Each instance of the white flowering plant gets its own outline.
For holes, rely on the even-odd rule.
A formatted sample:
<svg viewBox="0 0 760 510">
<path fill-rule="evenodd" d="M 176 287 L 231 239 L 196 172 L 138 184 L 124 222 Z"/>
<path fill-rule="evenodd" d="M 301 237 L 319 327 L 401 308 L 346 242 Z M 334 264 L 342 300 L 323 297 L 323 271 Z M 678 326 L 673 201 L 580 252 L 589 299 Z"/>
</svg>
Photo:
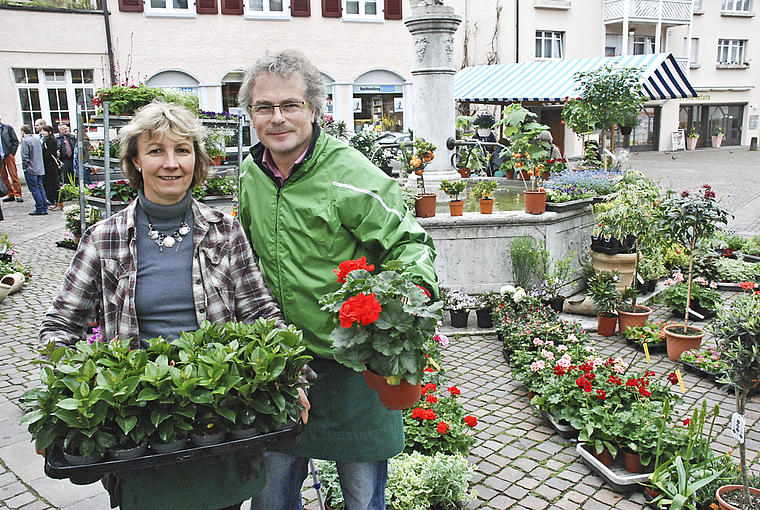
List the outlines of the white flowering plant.
<svg viewBox="0 0 760 510">
<path fill-rule="evenodd" d="M 462 289 L 444 294 L 444 307 L 451 310 L 467 310 L 480 308 L 479 307 L 478 299 L 474 296 L 466 294 L 463 288 Z"/>
</svg>

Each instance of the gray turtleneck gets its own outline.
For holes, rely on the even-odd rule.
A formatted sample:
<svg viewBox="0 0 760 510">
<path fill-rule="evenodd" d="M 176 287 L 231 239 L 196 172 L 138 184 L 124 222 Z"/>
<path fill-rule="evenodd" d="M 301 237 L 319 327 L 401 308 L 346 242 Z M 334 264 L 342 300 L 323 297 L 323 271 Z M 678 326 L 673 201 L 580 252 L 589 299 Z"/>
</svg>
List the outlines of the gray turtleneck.
<svg viewBox="0 0 760 510">
<path fill-rule="evenodd" d="M 193 331 L 198 330 L 192 288 L 193 241 L 193 215 L 191 205 L 191 190 L 179 203 L 167 206 L 154 203 L 146 199 L 142 191 L 139 192 L 138 205 L 136 209 L 137 275 L 135 294 L 135 304 L 141 341 L 161 336 L 165 339 L 178 338 L 180 331 Z M 179 229 L 183 219 L 191 230 L 182 240 L 170 248 L 165 247 L 161 251 L 155 240 L 149 239 L 149 223 L 168 238 Z"/>
</svg>

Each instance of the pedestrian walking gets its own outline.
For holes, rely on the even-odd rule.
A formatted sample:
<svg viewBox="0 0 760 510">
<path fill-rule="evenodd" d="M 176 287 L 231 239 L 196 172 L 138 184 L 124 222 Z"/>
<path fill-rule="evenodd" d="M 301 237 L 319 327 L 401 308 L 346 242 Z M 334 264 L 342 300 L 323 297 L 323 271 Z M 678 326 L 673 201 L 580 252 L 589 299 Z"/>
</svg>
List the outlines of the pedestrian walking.
<svg viewBox="0 0 760 510">
<path fill-rule="evenodd" d="M 2 200 L 5 202 L 10 202 L 14 201 L 23 202 L 22 195 L 15 158 L 19 143 L 17 136 L 12 126 L 2 123 L 2 118 L 0 118 L 0 176 L 8 189 L 8 195 Z"/>
<path fill-rule="evenodd" d="M 45 171 L 43 159 L 43 152 L 42 145 L 38 138 L 33 134 L 31 126 L 27 125 L 23 125 L 20 130 L 23 136 L 20 146 L 20 153 L 22 160 L 22 167 L 27 185 L 35 201 L 35 210 L 29 215 L 48 215 L 48 205 L 44 189 L 43 178 Z"/>
<path fill-rule="evenodd" d="M 62 181 L 64 184 L 73 180 L 74 176 L 73 158 L 76 141 L 69 131 L 69 126 L 65 123 L 58 124 L 59 135 L 56 137 L 58 142 L 58 156 L 61 163 L 61 173 Z"/>
<path fill-rule="evenodd" d="M 41 127 L 43 153 L 43 157 L 45 172 L 43 179 L 43 183 L 48 204 L 52 206 L 49 210 L 63 210 L 63 204 L 59 202 L 60 180 L 60 172 L 61 164 L 57 157 L 58 149 L 57 142 L 54 136 L 52 127 L 46 125 Z"/>
</svg>

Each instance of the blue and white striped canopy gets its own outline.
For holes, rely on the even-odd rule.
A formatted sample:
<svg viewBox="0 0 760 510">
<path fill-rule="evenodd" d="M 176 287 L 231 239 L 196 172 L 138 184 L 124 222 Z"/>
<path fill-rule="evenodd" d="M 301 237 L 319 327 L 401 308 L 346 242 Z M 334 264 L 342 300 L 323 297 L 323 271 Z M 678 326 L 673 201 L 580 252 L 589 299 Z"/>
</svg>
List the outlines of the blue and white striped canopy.
<svg viewBox="0 0 760 510">
<path fill-rule="evenodd" d="M 651 100 L 671 99 L 693 97 L 697 95 L 674 57 L 669 53 L 566 60 L 555 60 L 495 65 L 487 65 L 468 67 L 461 70 L 455 75 L 455 99 L 464 102 L 515 102 L 526 101 L 561 102 L 569 98 L 578 97 L 578 82 L 573 78 L 578 71 L 589 71 L 608 65 L 618 68 L 640 68 L 642 72 L 641 77 L 642 95 Z"/>
</svg>

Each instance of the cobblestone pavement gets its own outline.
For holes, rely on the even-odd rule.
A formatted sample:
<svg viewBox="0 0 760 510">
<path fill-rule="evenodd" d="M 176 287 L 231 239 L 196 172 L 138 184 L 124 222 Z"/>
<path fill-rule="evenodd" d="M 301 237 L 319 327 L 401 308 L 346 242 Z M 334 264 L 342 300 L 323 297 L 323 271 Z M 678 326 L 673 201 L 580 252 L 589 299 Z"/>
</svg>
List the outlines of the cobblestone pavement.
<svg viewBox="0 0 760 510">
<path fill-rule="evenodd" d="M 525 386 L 512 378 L 494 334 L 483 330 L 448 330 L 452 342 L 444 352 L 444 362 L 451 382 L 461 387 L 464 406 L 480 419 L 470 460 L 476 467 L 474 486 L 479 495 L 468 507 L 487 509 L 641 509 L 644 505 L 640 492 L 616 493 L 579 460 L 573 442 L 560 438 L 529 406 Z M 58 289 L 73 252 L 54 245 L 64 233 L 62 212 L 30 218 L 31 203 L 2 203 L 6 220 L 0 223 L 0 233 L 8 233 L 16 244 L 17 258 L 33 267 L 34 278 L 19 292 L 0 303 L 0 510 L 13 509 L 36 510 L 56 509 L 77 510 L 100 510 L 109 508 L 107 495 L 99 484 L 81 486 L 45 477 L 42 458 L 34 453 L 27 431 L 18 425 L 22 412 L 17 398 L 39 379 L 33 361 L 38 328 L 43 316 Z M 676 153 L 676 161 L 661 153 L 633 154 L 632 165 L 674 189 L 695 188 L 707 181 L 720 193 L 733 193 L 727 204 L 737 215 L 736 221 L 746 233 L 760 233 L 758 207 L 751 207 L 760 194 L 759 155 L 737 147 L 735 152 L 720 150 Z M 718 387 L 685 372 L 685 403 L 677 412 L 685 418 L 691 405 L 706 399 L 709 405 L 721 404 L 720 436 L 713 446 L 719 452 L 736 449 L 727 425 L 734 398 Z M 760 398 L 753 398 L 747 409 L 747 452 L 754 469 L 760 468 L 759 443 Z M 644 358 L 616 336 L 606 338 L 591 334 L 603 356 L 621 356 L 640 369 L 645 363 Z M 653 355 L 651 369 L 661 376 L 677 367 L 663 355 Z M 305 496 L 310 510 L 318 508 L 310 481 L 305 484 Z M 651 320 L 667 320 L 668 313 L 656 310 Z"/>
</svg>

